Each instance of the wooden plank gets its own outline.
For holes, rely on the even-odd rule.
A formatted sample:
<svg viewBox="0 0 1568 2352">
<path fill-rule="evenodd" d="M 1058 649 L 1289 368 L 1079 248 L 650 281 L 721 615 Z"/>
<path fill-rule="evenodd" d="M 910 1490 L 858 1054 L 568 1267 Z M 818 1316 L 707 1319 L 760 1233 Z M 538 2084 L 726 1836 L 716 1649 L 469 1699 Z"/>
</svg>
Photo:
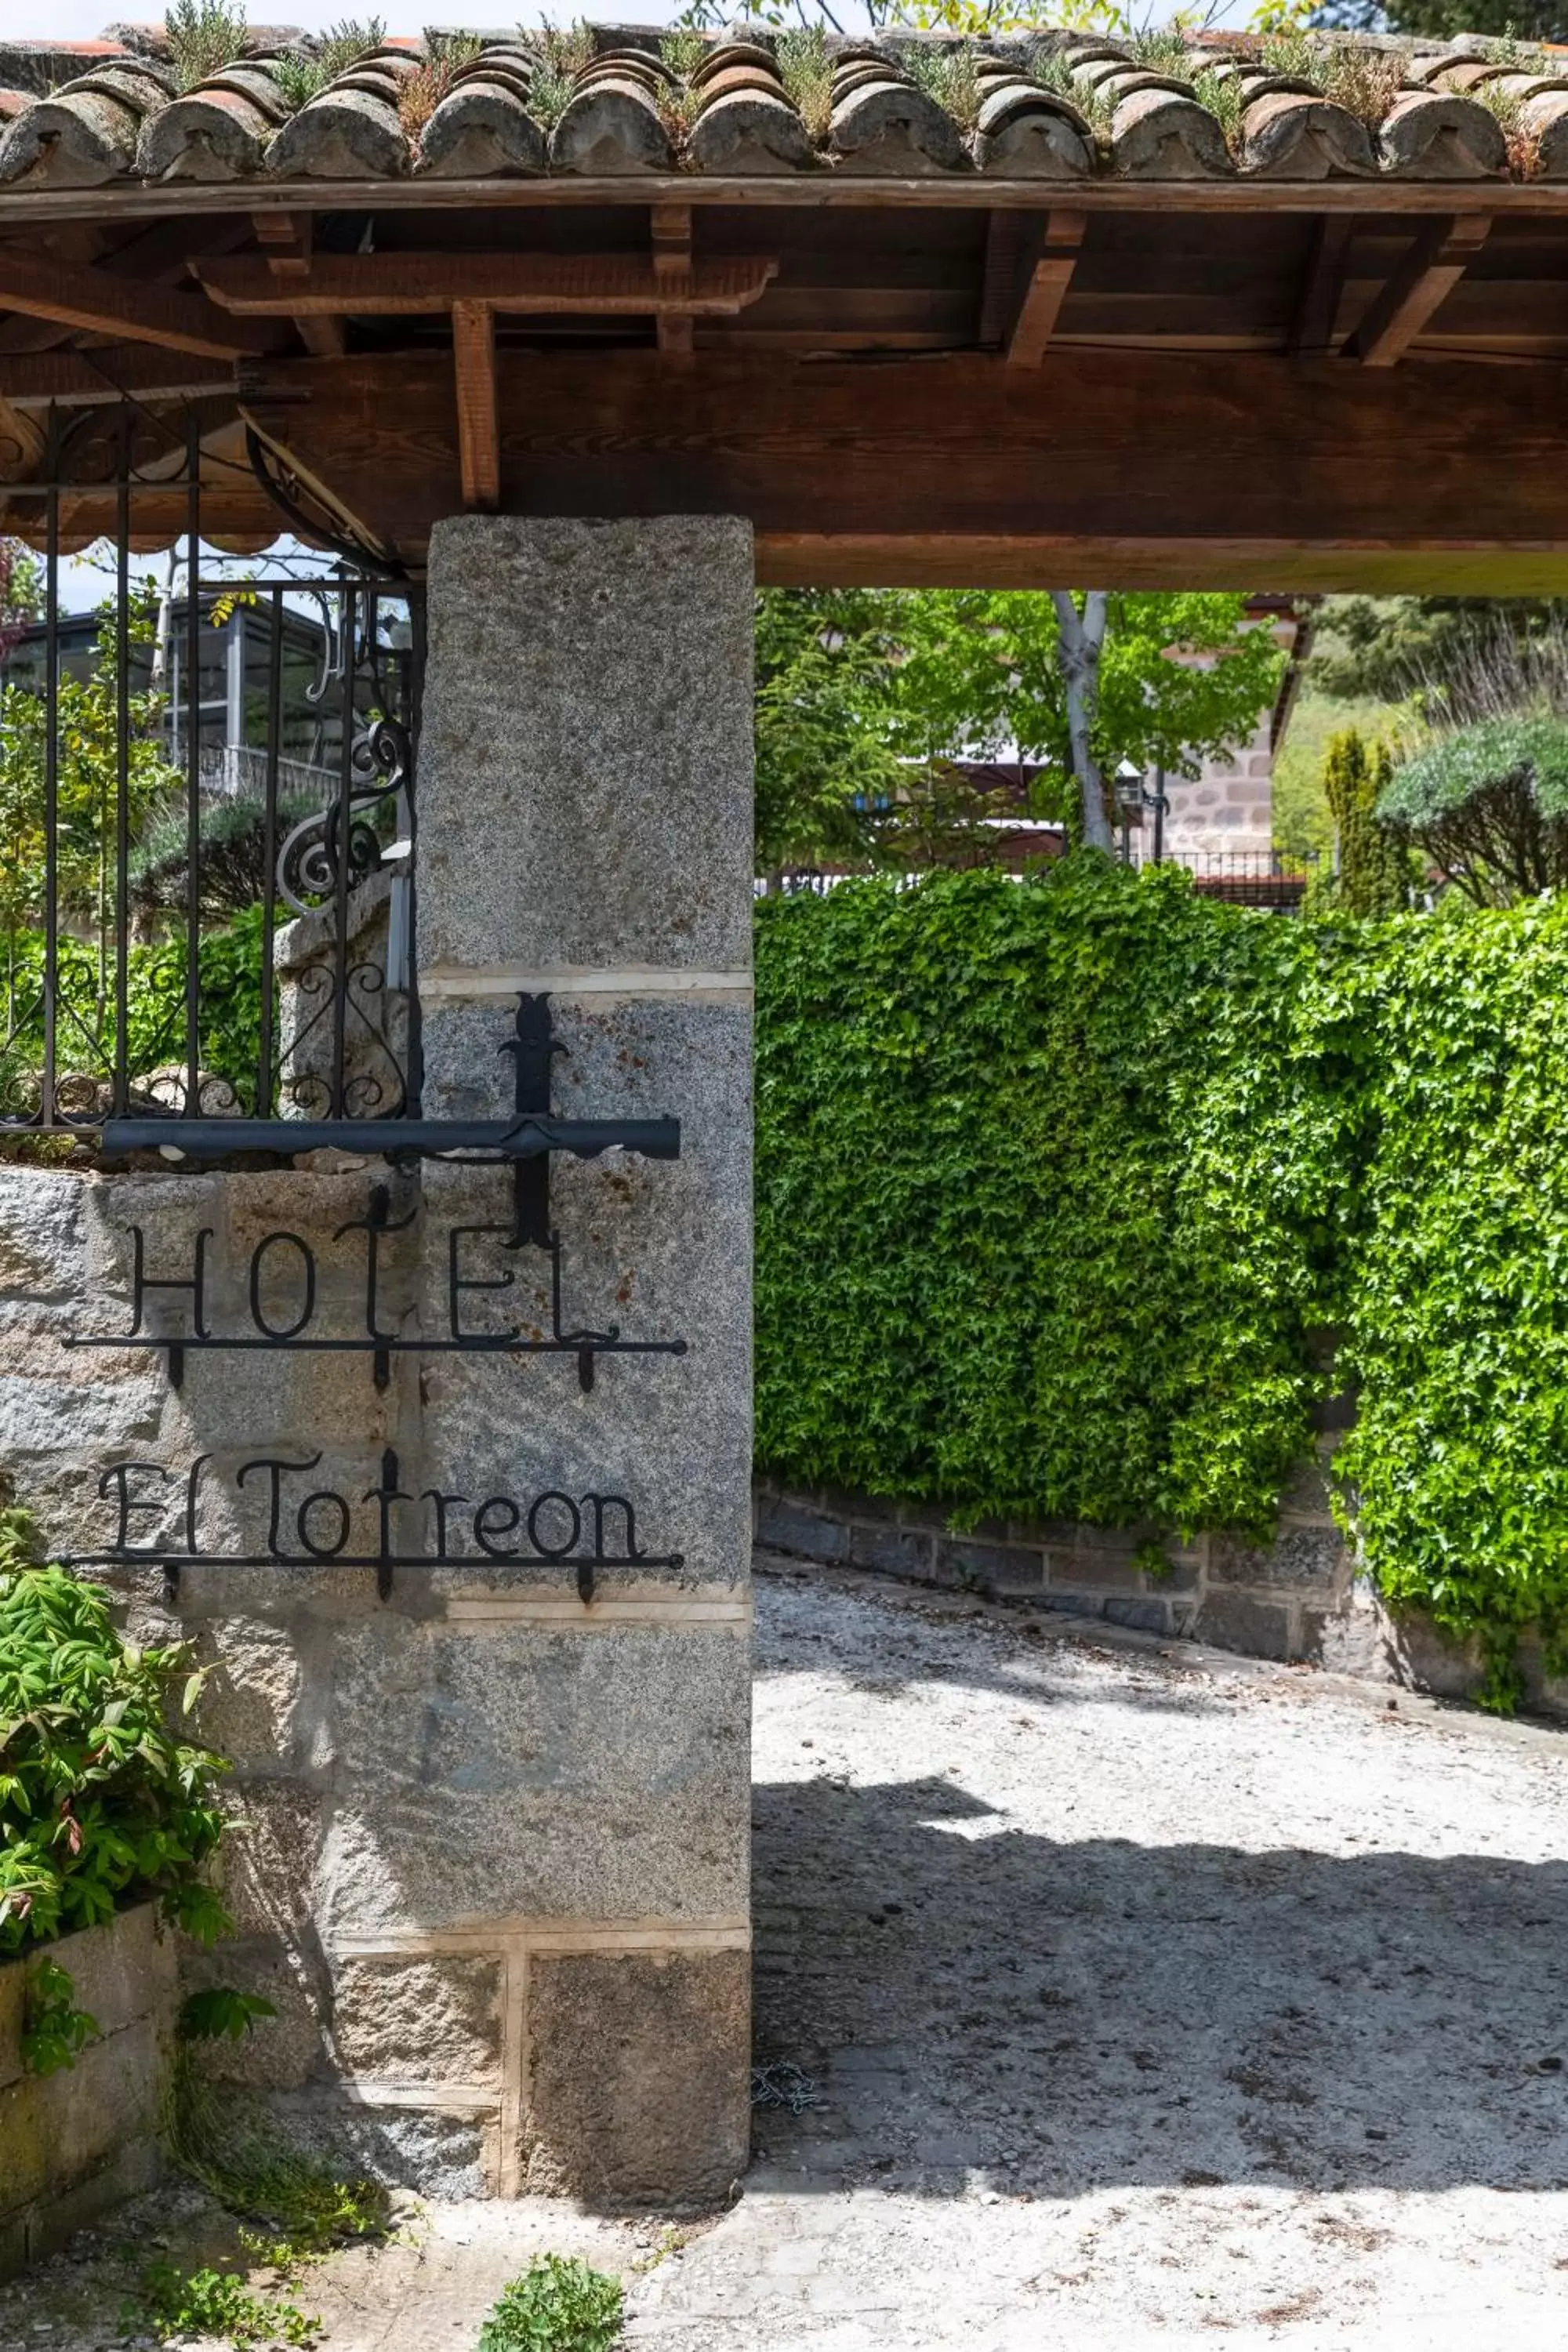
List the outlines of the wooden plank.
<svg viewBox="0 0 1568 2352">
<path fill-rule="evenodd" d="M 0 356 L 0 395 L 19 410 L 43 408 L 56 402 L 74 405 L 112 404 L 127 394 L 147 400 L 187 398 L 223 390 L 235 383 L 232 362 L 190 359 L 140 343 L 98 345 L 89 353 L 53 350 L 28 356 Z"/>
<path fill-rule="evenodd" d="M 278 280 L 300 280 L 309 278 L 312 265 L 313 215 L 308 213 L 262 214 L 254 216 L 254 228 L 258 242 L 263 247 L 270 274 Z M 290 321 L 307 351 L 318 358 L 342 357 L 346 350 L 346 337 L 342 319 L 330 314 L 290 312 Z"/>
<path fill-rule="evenodd" d="M 1471 257 L 1482 247 L 1492 224 L 1485 215 L 1435 222 L 1421 231 L 1402 265 L 1384 285 L 1345 347 L 1347 355 L 1372 368 L 1392 368 L 1426 326 L 1461 278 Z"/>
<path fill-rule="evenodd" d="M 982 349 L 998 349 L 1004 342 L 1017 309 L 1017 287 L 1028 223 L 1025 215 L 994 209 L 988 216 L 983 261 L 975 341 Z"/>
<path fill-rule="evenodd" d="M 1345 215 L 1325 215 L 1317 223 L 1288 339 L 1288 349 L 1295 354 L 1320 354 L 1330 350 L 1346 271 L 1354 223 Z"/>
<path fill-rule="evenodd" d="M 668 201 L 766 215 L 780 208 L 840 212 L 955 213 L 1003 209 L 1038 214 L 1042 185 L 1037 179 L 1003 180 L 977 173 L 900 180 L 824 172 L 732 177 L 653 173 L 632 184 L 623 177 L 473 178 L 215 184 L 119 182 L 93 188 L 0 193 L 0 235 L 26 235 L 35 224 L 131 220 L 267 210 L 426 214 L 625 208 L 635 184 L 637 204 Z M 1175 215 L 1310 215 L 1342 212 L 1361 217 L 1480 214 L 1525 219 L 1568 218 L 1568 182 L 1424 181 L 1267 181 L 1250 177 L 1163 182 L 1107 176 L 1072 184 L 1072 204 L 1093 214 L 1142 215 L 1164 224 Z"/>
<path fill-rule="evenodd" d="M 465 509 L 492 512 L 500 504 L 500 448 L 497 399 L 494 311 L 486 304 L 464 301 L 453 305 L 452 326 L 461 492 Z"/>
<path fill-rule="evenodd" d="M 689 281 L 692 265 L 692 216 L 690 205 L 656 204 L 649 214 L 655 280 L 662 284 Z M 693 320 L 691 312 L 662 309 L 658 314 L 656 325 L 657 347 L 668 357 L 689 358 L 693 350 Z"/>
<path fill-rule="evenodd" d="M 45 450 L 45 432 L 36 417 L 18 408 L 0 394 L 0 483 L 19 480 L 37 473 Z"/>
<path fill-rule="evenodd" d="M 1006 340 L 1005 357 L 1009 367 L 1037 367 L 1045 356 L 1069 288 L 1087 225 L 1087 216 L 1082 211 L 1053 207 L 1047 218 L 1042 240 L 1026 279 L 1018 310 Z"/>
<path fill-rule="evenodd" d="M 506 511 L 593 516 L 694 512 L 746 515 L 760 534 L 822 542 L 825 585 L 837 577 L 831 547 L 873 540 L 919 548 L 939 541 L 1000 547 L 1015 537 L 1056 547 L 1064 576 L 1085 576 L 1068 556 L 1116 545 L 1142 548 L 1143 572 L 1179 586 L 1194 551 L 1208 543 L 1268 551 L 1249 581 L 1287 590 L 1331 572 L 1338 583 L 1381 576 L 1373 557 L 1404 548 L 1498 558 L 1492 575 L 1538 576 L 1568 553 L 1568 468 L 1563 467 L 1563 377 L 1553 365 L 1492 368 L 1434 362 L 1391 372 L 1245 352 L 1227 359 L 1080 351 L 1054 344 L 1038 371 L 1008 368 L 980 353 L 861 361 L 699 351 L 691 369 L 671 372 L 653 351 L 498 352 L 498 403 Z M 449 358 L 435 353 L 268 365 L 268 383 L 312 397 L 274 414 L 279 440 L 368 520 L 379 537 L 416 555 L 433 522 L 462 503 Z"/>
<path fill-rule="evenodd" d="M 696 261 L 688 268 L 658 272 L 653 259 L 636 256 L 416 253 L 315 257 L 308 279 L 280 288 L 265 261 L 246 257 L 197 264 L 202 283 L 217 305 L 249 317 L 320 314 L 439 315 L 458 300 L 479 301 L 507 313 L 651 315 L 667 309 L 710 316 L 739 311 L 760 298 L 776 271 L 776 262 L 765 257 Z"/>
<path fill-rule="evenodd" d="M 260 353 L 269 348 L 266 337 L 224 315 L 202 296 L 113 278 L 100 269 L 63 269 L 7 249 L 0 250 L 0 307 L 79 331 L 94 331 L 205 357 L 231 357 Z"/>
</svg>

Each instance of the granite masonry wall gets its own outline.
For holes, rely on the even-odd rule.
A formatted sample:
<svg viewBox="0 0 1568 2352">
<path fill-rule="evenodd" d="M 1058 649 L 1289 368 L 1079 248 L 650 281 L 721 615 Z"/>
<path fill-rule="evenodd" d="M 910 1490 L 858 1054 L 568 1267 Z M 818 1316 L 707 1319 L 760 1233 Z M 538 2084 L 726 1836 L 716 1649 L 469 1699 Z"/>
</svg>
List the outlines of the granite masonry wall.
<svg viewBox="0 0 1568 2352">
<path fill-rule="evenodd" d="M 1447 1641 L 1419 1612 L 1394 1614 L 1384 1607 L 1331 1516 L 1326 1474 L 1336 1439 L 1320 1439 L 1320 1454 L 1282 1496 L 1277 1535 L 1268 1545 L 1205 1532 L 1185 1546 L 1163 1541 L 1163 1567 L 1147 1564 L 1158 1531 L 1149 1528 L 1110 1530 L 1074 1523 L 987 1522 L 974 1529 L 955 1530 L 941 1509 L 827 1489 L 796 1489 L 759 1478 L 753 1502 L 758 1545 L 786 1556 L 882 1573 L 1171 1639 L 1193 1640 L 1246 1655 L 1298 1663 L 1458 1700 L 1475 1696 L 1485 1676 L 1479 1644 Z M 1546 1674 L 1537 1643 L 1526 1639 L 1520 1654 L 1531 1709 L 1568 1720 L 1568 1683 Z"/>
<path fill-rule="evenodd" d="M 520 994 L 549 993 L 560 1045 L 552 1085 L 562 1116 L 680 1119 L 681 1157 L 555 1161 L 550 1195 L 565 1325 L 687 1343 L 684 1354 L 601 1355 L 585 1390 L 575 1354 L 392 1352 L 379 1387 L 371 1353 L 190 1348 L 176 1385 L 163 1350 L 75 1343 L 132 1332 L 138 1228 L 146 1283 L 189 1280 L 200 1247 L 212 1334 L 288 1328 L 315 1292 L 307 1336 L 365 1333 L 369 1211 L 381 1189 L 389 1233 L 377 1245 L 376 1328 L 408 1342 L 447 1336 L 457 1266 L 464 1329 L 551 1328 L 549 1255 L 510 1246 L 511 1177 L 493 1165 L 395 1168 L 342 1153 L 247 1171 L 0 1168 L 0 1470 L 54 1550 L 93 1557 L 138 1639 L 191 1638 L 211 1670 L 196 1727 L 234 1761 L 225 1877 L 237 1939 L 184 1960 L 185 1979 L 262 1991 L 279 2014 L 210 2063 L 266 2095 L 300 2137 L 433 2194 L 570 2192 L 607 2207 L 704 2204 L 723 2197 L 746 2162 L 749 2119 L 749 1911 L 752 551 L 748 527 L 722 520 L 576 523 L 460 518 L 434 532 L 421 789 L 420 934 L 426 1116 L 499 1116 L 513 1104 L 510 1040 Z M 605 1566 L 584 1601 L 566 1542 L 597 1495 L 628 1499 L 604 1511 Z M 190 1330 L 190 1294 L 145 1289 L 146 1329 Z M 393 1550 L 420 1554 L 381 1595 L 372 1559 L 387 1528 Z"/>
<path fill-rule="evenodd" d="M 157 1923 L 154 1906 L 142 1904 L 102 1925 L 59 1938 L 43 1953 L 0 1962 L 0 2278 L 47 2254 L 120 2200 L 156 2185 L 161 2171 L 158 2134 L 162 2090 L 172 2043 L 175 2005 L 175 1957 L 172 1937 Z M 70 2067 L 42 2078 L 26 2070 L 22 2049 L 29 1979 L 45 1956 L 71 1975 L 76 2005 L 93 2017 L 100 2031 Z"/>
</svg>

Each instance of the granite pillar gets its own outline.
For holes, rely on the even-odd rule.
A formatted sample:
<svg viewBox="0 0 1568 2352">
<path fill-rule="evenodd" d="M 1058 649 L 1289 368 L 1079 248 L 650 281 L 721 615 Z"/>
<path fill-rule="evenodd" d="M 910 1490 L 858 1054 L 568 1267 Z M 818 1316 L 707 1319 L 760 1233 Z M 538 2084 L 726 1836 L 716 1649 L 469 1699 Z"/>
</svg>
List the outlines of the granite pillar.
<svg viewBox="0 0 1568 2352">
<path fill-rule="evenodd" d="M 747 2142 L 752 551 L 748 525 L 721 518 L 594 522 L 465 517 L 439 525 L 430 544 L 428 666 L 421 749 L 418 932 L 426 1116 L 496 1116 L 513 1100 L 508 1042 L 520 996 L 548 994 L 560 1046 L 551 1085 L 561 1116 L 680 1119 L 680 1159 L 553 1159 L 550 1183 L 564 1325 L 684 1345 L 684 1353 L 602 1354 L 585 1391 L 574 1357 L 436 1356 L 423 1370 L 423 1457 L 428 1480 L 467 1496 L 624 1496 L 636 1516 L 610 1510 L 605 1549 L 626 1553 L 583 1604 L 569 1570 L 533 1561 L 488 1560 L 432 1579 L 444 1610 L 405 1662 L 380 1654 L 363 1691 L 367 1729 L 442 1708 L 449 1728 L 438 1775 L 392 1818 L 374 1791 L 357 1855 L 343 1838 L 327 1937 L 383 1966 L 422 1951 L 496 1955 L 506 1980 L 500 2188 L 569 2190 L 611 2203 L 680 2203 L 721 2195 L 744 2167 Z M 426 1165 L 424 1214 L 436 1228 L 506 1226 L 511 1180 L 498 1170 Z M 530 1246 L 491 1264 L 477 1236 L 471 1270 L 514 1276 L 510 1290 L 465 1294 L 476 1328 L 490 1316 L 551 1328 L 547 1253 Z M 566 1499 L 545 1516 L 553 1543 L 571 1531 Z M 426 1251 L 426 1280 L 444 1285 L 450 1268 Z"/>
</svg>

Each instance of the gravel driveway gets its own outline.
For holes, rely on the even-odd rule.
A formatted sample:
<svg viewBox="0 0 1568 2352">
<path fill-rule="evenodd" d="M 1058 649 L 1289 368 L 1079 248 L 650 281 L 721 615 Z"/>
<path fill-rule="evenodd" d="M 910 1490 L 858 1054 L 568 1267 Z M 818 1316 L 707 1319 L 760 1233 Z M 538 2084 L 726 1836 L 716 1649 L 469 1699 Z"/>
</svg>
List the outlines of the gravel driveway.
<svg viewBox="0 0 1568 2352">
<path fill-rule="evenodd" d="M 1568 2345 L 1568 1751 L 1562 1731 L 1511 1726 L 1289 1669 L 1013 1617 L 985 1604 L 764 1559 L 759 1593 L 756 1782 L 759 2059 L 777 2093 L 815 2085 L 807 2105 L 759 2109 L 756 2161 L 739 2206 L 671 2252 L 652 2226 L 605 2223 L 536 2204 L 434 2211 L 418 2247 L 342 2257 L 310 2281 L 308 2301 L 330 2316 L 329 2352 L 466 2351 L 500 2281 L 545 2243 L 630 2269 L 631 2342 L 668 2352 L 948 2352 L 1210 2343 L 1457 2352 Z M 0 2342 L 86 2350 L 90 2263 L 0 2294 Z"/>
</svg>

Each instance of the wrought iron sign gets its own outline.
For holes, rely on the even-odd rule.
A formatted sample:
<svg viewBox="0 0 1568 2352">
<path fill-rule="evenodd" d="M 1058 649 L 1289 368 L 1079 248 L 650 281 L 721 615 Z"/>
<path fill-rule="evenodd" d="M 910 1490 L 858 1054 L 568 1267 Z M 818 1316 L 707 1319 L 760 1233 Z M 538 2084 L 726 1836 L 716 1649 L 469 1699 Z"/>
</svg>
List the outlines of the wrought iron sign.
<svg viewBox="0 0 1568 2352">
<path fill-rule="evenodd" d="M 70 1566 L 126 1566 L 146 1561 L 162 1567 L 169 1593 L 176 1593 L 183 1566 L 309 1569 L 326 1565 L 375 1570 L 380 1597 L 390 1597 L 395 1570 L 482 1566 L 486 1563 L 569 1568 L 584 1605 L 594 1601 L 597 1571 L 605 1568 L 680 1569 L 681 1553 L 651 1553 L 638 1548 L 633 1503 L 618 1494 L 547 1490 L 529 1498 L 499 1492 L 477 1500 L 466 1494 L 432 1487 L 415 1493 L 401 1486 L 399 1455 L 390 1447 L 382 1455 L 380 1484 L 355 1497 L 331 1486 L 308 1485 L 323 1457 L 258 1454 L 243 1461 L 232 1474 L 237 1493 L 254 1484 L 265 1499 L 268 1520 L 265 1548 L 246 1554 L 206 1554 L 199 1546 L 198 1525 L 205 1484 L 216 1476 L 211 1454 L 198 1455 L 183 1474 L 153 1461 L 129 1460 L 104 1470 L 97 1491 L 116 1511 L 115 1538 L 101 1552 L 71 1555 Z M 373 1549 L 350 1551 L 356 1503 L 376 1506 L 377 1539 Z M 148 1519 L 164 1520 L 174 1488 L 182 1533 L 174 1546 L 142 1532 Z M 434 1536 L 434 1549 L 407 1548 L 410 1513 Z"/>
<path fill-rule="evenodd" d="M 302 1351 L 369 1356 L 378 1389 L 387 1386 L 395 1354 L 572 1355 L 584 1393 L 592 1389 L 600 1355 L 683 1355 L 685 1340 L 623 1338 L 619 1325 L 569 1327 L 563 1315 L 563 1247 L 551 1213 L 550 1161 L 555 1150 L 593 1158 L 614 1147 L 658 1160 L 679 1157 L 679 1121 L 557 1120 L 551 1111 L 551 1070 L 553 1057 L 567 1051 L 554 1034 L 547 994 L 521 996 L 512 1035 L 500 1049 L 514 1060 L 514 1117 L 492 1122 L 446 1123 L 441 1134 L 459 1133 L 469 1148 L 442 1154 L 450 1160 L 510 1162 L 513 1212 L 510 1223 L 453 1225 L 447 1234 L 446 1327 L 442 1334 L 405 1337 L 383 1328 L 384 1241 L 412 1224 L 414 1213 L 394 1219 L 390 1187 L 373 1186 L 365 1216 L 339 1225 L 333 1240 L 363 1234 L 363 1331 L 334 1334 L 318 1328 L 318 1258 L 304 1236 L 282 1227 L 263 1234 L 251 1251 L 247 1277 L 248 1329 L 214 1330 L 206 1251 L 213 1229 L 197 1232 L 187 1272 L 151 1271 L 145 1229 L 132 1224 L 132 1314 L 129 1330 L 71 1335 L 68 1347 L 162 1351 L 174 1386 L 182 1386 L 188 1354 L 205 1351 Z M 484 1271 L 486 1246 L 493 1253 L 537 1248 L 549 1267 L 550 1326 L 547 1333 L 474 1328 L 466 1301 L 515 1289 L 515 1270 Z M 185 1327 L 179 1332 L 144 1328 L 153 1297 L 182 1302 Z M 268 1283 L 291 1276 L 293 1294 L 287 1311 L 266 1297 Z M 355 1127 L 356 1141 L 368 1132 L 363 1121 Z"/>
</svg>

